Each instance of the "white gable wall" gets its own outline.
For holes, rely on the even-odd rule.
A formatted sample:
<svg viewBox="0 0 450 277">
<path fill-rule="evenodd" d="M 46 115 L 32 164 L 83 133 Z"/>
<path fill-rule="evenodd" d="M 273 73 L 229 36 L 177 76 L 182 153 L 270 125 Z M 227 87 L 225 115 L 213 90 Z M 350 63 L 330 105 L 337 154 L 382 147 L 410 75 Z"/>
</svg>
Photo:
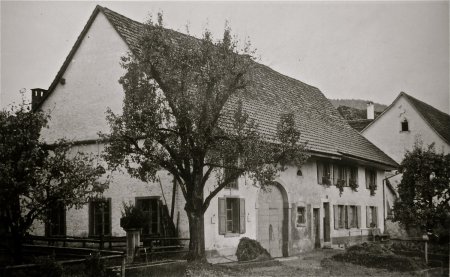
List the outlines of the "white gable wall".
<svg viewBox="0 0 450 277">
<path fill-rule="evenodd" d="M 438 153 L 442 152 L 446 153 L 450 153 L 450 145 L 445 142 L 420 115 L 403 95 L 394 104 L 394 106 L 387 111 L 362 132 L 362 135 L 392 158 L 399 163 L 403 160 L 406 150 L 412 150 L 416 139 L 422 140 L 425 146 L 435 142 L 435 148 Z M 405 132 L 401 132 L 401 123 L 406 118 L 409 122 L 409 131 Z"/>
<path fill-rule="evenodd" d="M 115 30 L 104 15 L 100 12 L 87 33 L 63 76 L 65 84 L 58 84 L 55 89 L 42 106 L 42 110 L 50 112 L 51 118 L 48 129 L 43 129 L 42 136 L 46 142 L 52 142 L 63 137 L 73 140 L 81 140 L 94 139 L 98 137 L 97 132 L 108 132 L 109 128 L 105 119 L 106 108 L 110 107 L 114 112 L 121 112 L 123 97 L 123 90 L 118 80 L 125 72 L 120 65 L 120 57 L 126 54 L 129 48 Z"/>
</svg>

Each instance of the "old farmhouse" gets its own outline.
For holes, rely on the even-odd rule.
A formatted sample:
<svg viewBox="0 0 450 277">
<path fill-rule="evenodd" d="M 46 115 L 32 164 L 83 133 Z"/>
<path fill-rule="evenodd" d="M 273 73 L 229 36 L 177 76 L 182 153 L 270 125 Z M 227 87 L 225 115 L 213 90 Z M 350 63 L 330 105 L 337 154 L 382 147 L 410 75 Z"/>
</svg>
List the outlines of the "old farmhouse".
<svg viewBox="0 0 450 277">
<path fill-rule="evenodd" d="M 234 253 L 241 237 L 257 239 L 274 257 L 286 256 L 314 248 L 342 244 L 367 238 L 369 227 L 378 227 L 383 233 L 386 210 L 384 204 L 384 171 L 397 168 L 398 164 L 373 144 L 348 125 L 318 88 L 306 84 L 281 74 L 264 65 L 257 64 L 252 73 L 258 84 L 255 98 L 244 103 L 245 110 L 259 123 L 260 129 L 267 137 L 275 136 L 277 123 L 281 114 L 287 109 L 294 111 L 302 141 L 307 141 L 311 157 L 302 168 L 291 167 L 280 175 L 271 189 L 265 192 L 244 177 L 219 193 L 205 213 L 205 226 L 206 248 L 209 253 L 225 255 Z M 44 130 L 42 136 L 48 144 L 62 137 L 75 141 L 74 151 L 101 153 L 105 143 L 99 141 L 98 132 L 109 132 L 104 113 L 108 107 L 118 114 L 122 111 L 123 91 L 117 80 L 124 74 L 119 59 L 129 51 L 136 51 L 138 37 L 142 29 L 142 24 L 103 7 L 97 6 L 49 88 L 33 90 L 33 108 L 51 112 L 51 118 L 48 129 Z M 148 226 L 142 231 L 145 236 L 167 236 L 174 232 L 181 237 L 189 237 L 188 224 L 184 208 L 184 200 L 172 177 L 166 172 L 161 171 L 157 183 L 144 183 L 129 177 L 125 172 L 112 172 L 113 179 L 108 190 L 103 194 L 108 200 L 104 203 L 92 202 L 78 210 L 66 210 L 62 207 L 56 207 L 52 221 L 35 227 L 35 234 L 82 236 L 98 236 L 102 233 L 108 236 L 122 236 L 126 233 L 119 225 L 122 203 L 131 201 L 150 215 Z M 338 181 L 345 185 L 342 196 L 335 185 Z M 211 177 L 207 190 L 215 186 L 217 182 Z M 183 40 L 186 35 L 172 31 Z M 355 192 L 348 185 L 359 185 Z"/>
</svg>

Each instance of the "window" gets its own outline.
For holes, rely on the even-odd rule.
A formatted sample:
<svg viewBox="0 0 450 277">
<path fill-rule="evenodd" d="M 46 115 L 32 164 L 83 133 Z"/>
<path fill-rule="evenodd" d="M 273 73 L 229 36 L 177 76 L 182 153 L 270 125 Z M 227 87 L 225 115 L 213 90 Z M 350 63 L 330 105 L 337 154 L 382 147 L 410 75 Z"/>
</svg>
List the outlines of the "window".
<svg viewBox="0 0 450 277">
<path fill-rule="evenodd" d="M 351 206 L 347 206 L 348 208 L 348 227 L 351 228 L 357 228 L 358 226 L 358 219 L 357 214 L 358 216 L 357 207 L 352 205 Z"/>
<path fill-rule="evenodd" d="M 371 228 L 378 227 L 378 220 L 377 207 L 375 206 L 366 206 L 366 226 L 367 228 Z"/>
<path fill-rule="evenodd" d="M 219 234 L 241 234 L 245 233 L 245 199 L 239 198 L 219 198 L 219 205 L 218 209 L 219 213 Z"/>
<path fill-rule="evenodd" d="M 334 228 L 336 229 L 340 229 L 347 228 L 345 229 L 354 228 L 360 228 L 360 206 L 352 205 L 334 205 Z"/>
<path fill-rule="evenodd" d="M 333 165 L 333 184 L 335 185 L 339 182 L 343 182 L 344 184 L 344 186 L 348 186 L 347 179 L 347 169 L 345 166 L 341 165 Z"/>
<path fill-rule="evenodd" d="M 358 184 L 358 168 L 356 167 L 351 167 L 349 168 L 348 181 L 348 185 L 352 184 L 352 183 L 356 185 Z"/>
<path fill-rule="evenodd" d="M 111 198 L 103 199 L 91 201 L 89 204 L 89 232 L 90 236 L 111 235 Z"/>
<path fill-rule="evenodd" d="M 152 197 L 144 197 L 142 198 L 136 198 L 136 207 L 140 208 L 147 216 L 149 220 L 145 225 L 142 230 L 142 234 L 147 235 L 156 235 L 160 233 L 160 202 L 158 198 Z"/>
<path fill-rule="evenodd" d="M 302 226 L 306 224 L 305 209 L 305 207 L 297 207 L 297 226 Z"/>
<path fill-rule="evenodd" d="M 235 178 L 225 186 L 225 188 L 232 189 L 238 189 L 238 180 L 239 179 Z M 232 177 L 235 172 L 236 171 L 231 168 L 225 168 L 224 171 L 224 180 L 225 180 L 231 176 Z M 228 166 L 227 165 L 231 167 L 235 166 L 236 168 L 238 165 L 238 160 L 236 159 L 230 159 L 229 162 L 225 163 L 225 166 Z"/>
<path fill-rule="evenodd" d="M 366 183 L 366 188 L 369 189 L 369 187 L 373 187 L 376 188 L 376 171 L 372 169 L 367 169 L 367 167 L 365 171 Z"/>
<path fill-rule="evenodd" d="M 318 183 L 320 184 L 327 185 L 331 185 L 331 176 L 332 178 L 331 171 L 332 167 L 330 163 L 326 162 L 322 162 L 321 161 L 317 162 L 317 175 Z"/>
<path fill-rule="evenodd" d="M 64 204 L 61 202 L 56 202 L 58 203 L 52 207 L 54 208 L 50 210 L 48 215 L 48 219 L 45 225 L 45 232 L 46 236 L 65 236 L 66 234 L 66 213 Z"/>
<path fill-rule="evenodd" d="M 407 120 L 405 118 L 401 123 L 401 131 L 404 132 L 409 131 L 409 125 Z"/>
</svg>

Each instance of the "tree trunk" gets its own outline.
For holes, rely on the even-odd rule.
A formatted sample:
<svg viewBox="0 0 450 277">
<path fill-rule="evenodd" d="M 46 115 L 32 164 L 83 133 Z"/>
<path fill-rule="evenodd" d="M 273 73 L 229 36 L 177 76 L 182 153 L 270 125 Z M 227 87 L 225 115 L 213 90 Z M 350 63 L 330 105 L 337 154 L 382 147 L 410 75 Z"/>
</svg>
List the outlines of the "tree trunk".
<svg viewBox="0 0 450 277">
<path fill-rule="evenodd" d="M 206 262 L 205 247 L 204 222 L 204 214 L 202 209 L 203 201 L 203 195 L 204 194 L 200 193 L 196 195 L 192 195 L 192 198 L 187 201 L 185 208 L 188 217 L 189 225 L 190 236 L 189 251 L 187 258 L 189 262 Z"/>
</svg>

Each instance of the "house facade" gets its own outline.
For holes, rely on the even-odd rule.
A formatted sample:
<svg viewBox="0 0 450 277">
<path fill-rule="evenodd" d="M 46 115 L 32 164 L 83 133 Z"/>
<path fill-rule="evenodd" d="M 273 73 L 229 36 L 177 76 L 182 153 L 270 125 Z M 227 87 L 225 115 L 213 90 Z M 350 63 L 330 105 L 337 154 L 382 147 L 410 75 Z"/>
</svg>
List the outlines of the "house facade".
<svg viewBox="0 0 450 277">
<path fill-rule="evenodd" d="M 370 226 L 384 230 L 383 216 L 385 209 L 384 172 L 395 168 L 398 164 L 349 126 L 318 89 L 281 74 L 263 65 L 257 64 L 252 70 L 257 96 L 244 102 L 244 108 L 259 125 L 261 133 L 269 140 L 276 138 L 276 127 L 281 114 L 288 109 L 294 112 L 302 141 L 307 142 L 311 157 L 301 168 L 291 167 L 281 173 L 272 185 L 265 189 L 244 176 L 223 190 L 214 198 L 205 214 L 205 243 L 207 251 L 213 255 L 233 255 L 241 237 L 255 238 L 275 257 L 290 255 L 318 247 L 346 244 L 367 239 Z M 120 64 L 120 58 L 130 51 L 136 51 L 138 37 L 143 25 L 103 7 L 97 6 L 48 90 L 33 89 L 33 110 L 49 111 L 51 116 L 48 129 L 43 130 L 42 137 L 49 144 L 63 137 L 74 141 L 73 151 L 100 154 L 106 145 L 99 139 L 98 132 L 109 132 L 105 117 L 107 108 L 118 114 L 122 111 L 123 91 L 117 80 L 125 73 Z M 67 210 L 55 207 L 55 216 L 46 224 L 36 224 L 34 233 L 40 235 L 95 236 L 122 236 L 126 233 L 120 226 L 122 202 L 132 202 L 149 214 L 150 219 L 142 233 L 151 236 L 168 236 L 174 232 L 180 237 L 189 237 L 188 221 L 184 208 L 185 201 L 171 175 L 161 170 L 155 183 L 144 183 L 131 177 L 124 171 L 111 172 L 112 179 L 109 189 L 104 192 L 104 202 L 92 202 L 78 210 Z M 205 189 L 205 196 L 217 185 L 217 180 L 210 178 Z M 339 182 L 344 186 L 342 195 L 335 185 Z M 355 192 L 349 185 L 358 185 Z"/>
</svg>

